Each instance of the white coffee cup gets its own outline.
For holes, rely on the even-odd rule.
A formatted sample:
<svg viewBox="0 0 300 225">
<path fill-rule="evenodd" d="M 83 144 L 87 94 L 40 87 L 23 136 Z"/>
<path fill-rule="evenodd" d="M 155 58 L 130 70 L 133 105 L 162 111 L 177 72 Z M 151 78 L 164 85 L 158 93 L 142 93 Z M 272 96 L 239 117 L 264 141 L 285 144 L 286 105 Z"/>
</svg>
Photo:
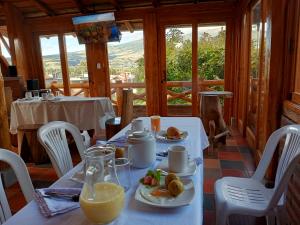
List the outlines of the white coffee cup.
<svg viewBox="0 0 300 225">
<path fill-rule="evenodd" d="M 25 93 L 25 98 L 27 99 L 31 99 L 32 97 L 32 92 L 30 91 L 26 92 Z"/>
<path fill-rule="evenodd" d="M 135 120 L 132 120 L 131 126 L 131 130 L 132 132 L 139 131 L 143 131 L 144 129 L 143 120 L 137 119 L 133 119 Z"/>
<path fill-rule="evenodd" d="M 168 165 L 169 171 L 179 173 L 179 172 L 183 172 L 187 169 L 188 163 L 188 152 L 184 146 L 178 145 L 172 145 L 174 146 L 170 146 L 168 150 Z"/>
</svg>

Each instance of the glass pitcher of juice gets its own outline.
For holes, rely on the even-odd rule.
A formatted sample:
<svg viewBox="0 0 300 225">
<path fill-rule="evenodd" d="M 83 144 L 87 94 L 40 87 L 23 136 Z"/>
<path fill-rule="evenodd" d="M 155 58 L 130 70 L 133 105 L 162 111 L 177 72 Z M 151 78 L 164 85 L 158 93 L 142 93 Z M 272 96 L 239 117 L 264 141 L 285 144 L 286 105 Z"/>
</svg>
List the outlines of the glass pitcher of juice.
<svg viewBox="0 0 300 225">
<path fill-rule="evenodd" d="M 85 151 L 85 162 L 84 166 L 85 172 L 85 182 L 80 197 L 80 206 L 87 218 L 94 223 L 99 224 L 106 224 L 118 217 L 124 206 L 124 189 L 119 183 L 115 168 L 115 152 L 113 146 L 99 146 L 95 147 L 89 148 Z"/>
</svg>

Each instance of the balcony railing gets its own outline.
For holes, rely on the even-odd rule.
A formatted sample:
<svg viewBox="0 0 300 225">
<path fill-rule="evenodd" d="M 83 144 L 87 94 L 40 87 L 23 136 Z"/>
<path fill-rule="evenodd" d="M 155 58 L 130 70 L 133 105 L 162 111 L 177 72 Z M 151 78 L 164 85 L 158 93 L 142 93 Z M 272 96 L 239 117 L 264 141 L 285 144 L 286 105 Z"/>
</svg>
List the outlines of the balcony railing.
<svg viewBox="0 0 300 225">
<path fill-rule="evenodd" d="M 111 88 L 111 95 L 112 103 L 116 105 L 118 110 L 118 114 L 120 113 L 119 110 L 121 109 L 122 97 L 122 90 L 127 88 L 131 88 L 135 90 L 133 94 L 133 97 L 136 103 L 140 105 L 146 105 L 146 92 L 136 91 L 142 89 L 146 90 L 146 86 L 145 83 L 122 83 L 122 81 L 118 81 L 110 84 Z M 167 98 L 168 102 L 173 101 L 171 100 L 179 99 L 183 101 L 188 103 L 192 103 L 192 81 L 169 81 L 166 83 L 167 91 Z M 82 95 L 86 97 L 90 97 L 89 85 L 88 81 L 84 81 L 81 83 L 71 83 L 70 85 L 72 96 Z M 215 90 L 215 87 L 224 87 L 224 80 L 199 80 L 199 91 Z M 49 86 L 52 92 L 58 91 L 62 94 L 64 94 L 63 89 L 63 84 L 56 81 L 52 81 Z M 183 90 L 180 92 L 176 92 L 170 88 L 188 88 L 187 90 Z"/>
</svg>

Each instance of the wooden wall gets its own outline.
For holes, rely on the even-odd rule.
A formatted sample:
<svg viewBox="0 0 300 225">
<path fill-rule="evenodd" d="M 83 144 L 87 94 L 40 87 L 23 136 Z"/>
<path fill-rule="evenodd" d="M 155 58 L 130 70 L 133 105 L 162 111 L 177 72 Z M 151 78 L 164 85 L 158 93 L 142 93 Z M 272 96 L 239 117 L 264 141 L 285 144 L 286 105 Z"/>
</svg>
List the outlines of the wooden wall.
<svg viewBox="0 0 300 225">
<path fill-rule="evenodd" d="M 35 65 L 34 61 L 35 61 L 33 56 L 35 52 L 32 46 L 32 39 L 30 31 L 30 28 L 24 18 L 21 12 L 11 4 L 8 2 L 4 2 L 4 8 L 7 20 L 7 30 L 9 39 L 11 58 L 12 56 L 12 64 L 17 65 L 18 75 L 23 76 L 25 80 L 31 78 L 35 75 L 37 75 L 35 72 Z"/>
<path fill-rule="evenodd" d="M 248 95 L 250 82 L 255 82 L 249 79 L 250 48 L 251 32 L 250 27 L 251 23 L 250 18 L 251 9 L 257 1 L 244 0 L 240 4 L 239 8 L 243 9 L 240 17 L 242 22 L 239 28 L 241 35 L 241 45 L 239 61 L 239 80 L 238 119 L 238 126 L 240 131 L 246 135 L 258 163 L 263 151 L 266 142 L 270 134 L 280 126 L 280 119 L 282 111 L 283 99 L 283 92 L 287 76 L 283 71 L 284 66 L 285 38 L 286 7 L 287 1 L 275 0 L 276 1 L 266 0 L 261 0 L 262 10 L 263 37 L 261 42 L 260 63 L 260 70 L 258 84 L 258 98 L 254 99 Z M 249 106 L 254 102 L 257 107 L 257 117 L 252 121 L 247 113 Z M 251 126 L 251 123 L 257 123 L 252 126 L 257 128 L 257 133 L 250 132 L 247 126 Z"/>
</svg>

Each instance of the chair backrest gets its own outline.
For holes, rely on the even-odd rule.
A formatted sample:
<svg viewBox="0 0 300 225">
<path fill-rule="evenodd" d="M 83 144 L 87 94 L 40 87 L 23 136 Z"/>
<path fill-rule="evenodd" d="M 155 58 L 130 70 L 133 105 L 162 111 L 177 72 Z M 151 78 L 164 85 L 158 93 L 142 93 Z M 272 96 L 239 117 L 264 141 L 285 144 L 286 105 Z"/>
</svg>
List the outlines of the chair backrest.
<svg viewBox="0 0 300 225">
<path fill-rule="evenodd" d="M 121 129 L 128 125 L 132 120 L 133 118 L 133 90 L 131 89 L 123 89 L 122 94 L 122 102 L 121 119 Z"/>
<path fill-rule="evenodd" d="M 5 149 L 0 149 L 0 161 L 7 162 L 13 170 L 18 180 L 19 184 L 27 202 L 30 202 L 33 198 L 34 188 L 31 181 L 27 168 L 23 160 L 16 154 L 15 153 Z M 0 180 L 0 222 L 2 223 L 6 221 L 11 215 L 11 213 L 1 179 Z"/>
<path fill-rule="evenodd" d="M 276 173 L 275 184 L 273 192 L 273 196 L 270 202 L 269 206 L 276 205 L 281 197 L 286 188 L 293 171 L 298 162 L 300 158 L 300 125 L 288 125 L 277 130 L 271 135 L 267 142 L 262 158 L 254 175 L 252 178 L 262 180 L 275 151 L 278 144 L 281 138 L 285 137 L 285 141 L 284 146 L 278 165 Z"/>
<path fill-rule="evenodd" d="M 79 130 L 77 127 L 67 122 L 61 121 L 54 121 L 40 127 L 38 131 L 38 138 L 40 142 L 43 146 L 47 152 L 54 168 L 59 178 L 73 168 L 73 164 L 68 144 L 66 134 L 67 130 L 73 137 L 80 155 L 81 159 L 83 159 L 84 152 L 85 148 L 84 144 L 83 139 Z"/>
</svg>

